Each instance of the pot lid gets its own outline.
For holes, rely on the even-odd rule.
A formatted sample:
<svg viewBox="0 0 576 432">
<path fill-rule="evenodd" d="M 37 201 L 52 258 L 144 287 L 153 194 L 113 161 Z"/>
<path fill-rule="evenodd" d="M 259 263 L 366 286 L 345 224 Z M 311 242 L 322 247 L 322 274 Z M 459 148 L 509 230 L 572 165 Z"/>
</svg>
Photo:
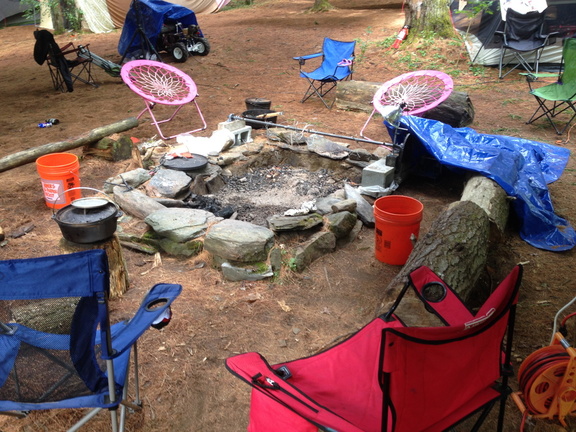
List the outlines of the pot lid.
<svg viewBox="0 0 576 432">
<path fill-rule="evenodd" d="M 86 198 L 82 198 L 72 201 L 71 205 L 76 208 L 83 209 L 93 209 L 102 207 L 108 204 L 110 201 L 104 198 L 92 197 L 88 197 Z"/>
<path fill-rule="evenodd" d="M 163 159 L 161 163 L 165 168 L 181 171 L 192 171 L 199 170 L 205 167 L 208 163 L 208 159 L 201 155 L 197 154 L 193 154 L 191 158 L 189 157 L 177 157 L 170 159 Z"/>
<path fill-rule="evenodd" d="M 77 224 L 91 224 L 101 222 L 116 216 L 118 209 L 115 204 L 107 200 L 107 204 L 96 208 L 78 208 L 72 205 L 69 205 L 61 209 L 54 215 L 54 219 L 59 223 L 74 225 Z"/>
</svg>

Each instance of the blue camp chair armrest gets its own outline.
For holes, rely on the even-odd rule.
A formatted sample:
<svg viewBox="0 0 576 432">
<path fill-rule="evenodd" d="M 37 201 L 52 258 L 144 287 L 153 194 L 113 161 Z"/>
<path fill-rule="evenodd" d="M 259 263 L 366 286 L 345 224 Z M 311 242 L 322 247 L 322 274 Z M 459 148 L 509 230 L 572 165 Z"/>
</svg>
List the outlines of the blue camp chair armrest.
<svg viewBox="0 0 576 432">
<path fill-rule="evenodd" d="M 303 62 L 310 59 L 319 57 L 323 55 L 322 51 L 318 53 L 311 54 L 309 55 L 293 57 L 294 60 L 299 60 L 297 61 Z"/>
<path fill-rule="evenodd" d="M 149 329 L 153 322 L 160 317 L 182 291 L 182 286 L 177 284 L 157 284 L 148 292 L 136 313 L 130 320 L 113 325 L 111 330 L 112 336 L 112 350 L 108 356 L 103 355 L 103 359 L 112 359 L 118 357 L 131 347 L 144 332 Z M 106 343 L 103 339 L 102 344 Z"/>
</svg>

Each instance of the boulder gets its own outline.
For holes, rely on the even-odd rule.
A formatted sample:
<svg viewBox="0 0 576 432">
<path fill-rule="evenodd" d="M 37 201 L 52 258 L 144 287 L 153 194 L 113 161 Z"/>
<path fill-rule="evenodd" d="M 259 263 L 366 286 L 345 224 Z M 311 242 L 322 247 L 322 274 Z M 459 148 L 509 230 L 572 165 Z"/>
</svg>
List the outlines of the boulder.
<svg viewBox="0 0 576 432">
<path fill-rule="evenodd" d="M 204 241 L 204 249 L 216 256 L 233 261 L 244 262 L 264 261 L 268 258 L 268 254 L 274 243 L 274 232 L 264 227 L 252 224 L 248 222 L 227 219 L 212 226 L 209 230 Z"/>
</svg>

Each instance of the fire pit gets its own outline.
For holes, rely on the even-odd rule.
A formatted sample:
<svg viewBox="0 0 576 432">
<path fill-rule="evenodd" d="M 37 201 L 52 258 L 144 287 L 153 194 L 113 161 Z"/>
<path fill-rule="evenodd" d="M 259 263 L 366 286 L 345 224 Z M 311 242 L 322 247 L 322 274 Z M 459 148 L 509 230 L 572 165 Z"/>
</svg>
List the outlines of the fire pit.
<svg viewBox="0 0 576 432">
<path fill-rule="evenodd" d="M 267 226 L 267 218 L 276 214 L 281 214 L 290 209 L 299 209 L 303 203 L 324 197 L 343 187 L 342 182 L 332 177 L 330 172 L 325 169 L 310 171 L 306 169 L 287 165 L 278 166 L 250 168 L 246 173 L 227 178 L 227 183 L 217 194 L 218 200 L 223 207 L 232 206 L 237 213 L 237 219 L 263 226 Z"/>
</svg>

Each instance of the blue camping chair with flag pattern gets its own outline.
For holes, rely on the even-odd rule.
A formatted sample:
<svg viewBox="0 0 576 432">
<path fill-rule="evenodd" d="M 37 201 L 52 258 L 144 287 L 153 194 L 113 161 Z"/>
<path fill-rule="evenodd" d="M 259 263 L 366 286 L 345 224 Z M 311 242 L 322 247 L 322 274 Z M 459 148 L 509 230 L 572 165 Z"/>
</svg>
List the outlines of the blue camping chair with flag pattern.
<svg viewBox="0 0 576 432">
<path fill-rule="evenodd" d="M 303 103 L 311 97 L 315 96 L 321 99 L 325 106 L 330 109 L 334 102 L 329 103 L 325 100 L 325 96 L 334 89 L 339 81 L 351 79 L 353 74 L 355 41 L 349 42 L 344 42 L 335 40 L 328 38 L 324 38 L 322 52 L 303 56 L 293 57 L 293 59 L 298 60 L 300 68 L 300 76 L 306 79 L 309 85 L 301 101 Z M 308 73 L 302 69 L 307 60 L 318 58 L 322 58 L 320 66 L 312 71 Z"/>
<path fill-rule="evenodd" d="M 61 408 L 89 408 L 85 416 L 67 431 L 76 431 L 102 410 L 109 410 L 111 417 L 111 431 L 124 431 L 126 407 L 137 410 L 141 407 L 138 383 L 137 341 L 144 332 L 152 326 L 159 328 L 169 322 L 171 302 L 180 294 L 182 286 L 173 284 L 158 284 L 150 289 L 134 316 L 128 320 L 111 325 L 108 310 L 109 278 L 108 259 L 104 250 L 96 249 L 64 255 L 0 261 L 0 414 L 24 418 L 31 410 L 49 410 Z M 128 400 L 128 382 L 131 352 L 134 366 L 134 383 L 131 387 L 132 399 Z"/>
</svg>

